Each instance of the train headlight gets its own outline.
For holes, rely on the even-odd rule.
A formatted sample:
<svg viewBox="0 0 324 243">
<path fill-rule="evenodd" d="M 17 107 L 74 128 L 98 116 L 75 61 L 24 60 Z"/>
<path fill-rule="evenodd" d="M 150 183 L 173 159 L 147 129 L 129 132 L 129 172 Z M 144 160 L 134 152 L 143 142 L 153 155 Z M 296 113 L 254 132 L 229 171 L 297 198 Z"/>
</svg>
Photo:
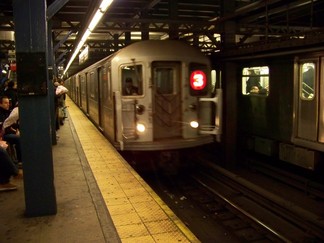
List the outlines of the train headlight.
<svg viewBox="0 0 324 243">
<path fill-rule="evenodd" d="M 137 131 L 143 133 L 145 130 L 146 129 L 144 124 L 138 123 L 136 127 Z"/>
<path fill-rule="evenodd" d="M 191 127 L 194 128 L 198 128 L 199 124 L 197 121 L 191 121 L 190 124 Z"/>
</svg>

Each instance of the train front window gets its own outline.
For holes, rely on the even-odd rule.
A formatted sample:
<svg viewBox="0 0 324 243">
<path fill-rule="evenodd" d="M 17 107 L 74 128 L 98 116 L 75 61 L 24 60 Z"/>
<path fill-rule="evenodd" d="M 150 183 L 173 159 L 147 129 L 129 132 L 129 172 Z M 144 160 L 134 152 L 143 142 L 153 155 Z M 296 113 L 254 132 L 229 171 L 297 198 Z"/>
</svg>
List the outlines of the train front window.
<svg viewBox="0 0 324 243">
<path fill-rule="evenodd" d="M 259 66 L 257 67 L 249 67 L 243 68 L 242 73 L 242 94 L 245 95 L 259 95 L 268 96 L 269 92 L 269 67 L 267 66 Z"/>
<path fill-rule="evenodd" d="M 315 63 L 311 62 L 307 62 L 300 65 L 300 74 L 301 72 L 300 78 L 301 76 L 301 81 L 300 90 L 301 98 L 305 100 L 312 100 L 314 97 L 315 91 L 314 93 L 315 85 Z"/>
<path fill-rule="evenodd" d="M 142 95 L 143 93 L 143 76 L 142 65 L 126 65 L 121 67 L 121 73 L 122 81 L 121 79 L 122 87 L 122 95 L 127 96 Z"/>
<path fill-rule="evenodd" d="M 174 90 L 174 81 L 173 76 L 174 78 L 174 73 L 173 68 L 169 68 L 168 67 L 164 68 L 156 68 L 155 71 L 155 76 L 156 80 L 155 81 L 156 89 L 159 94 L 173 94 Z"/>
</svg>

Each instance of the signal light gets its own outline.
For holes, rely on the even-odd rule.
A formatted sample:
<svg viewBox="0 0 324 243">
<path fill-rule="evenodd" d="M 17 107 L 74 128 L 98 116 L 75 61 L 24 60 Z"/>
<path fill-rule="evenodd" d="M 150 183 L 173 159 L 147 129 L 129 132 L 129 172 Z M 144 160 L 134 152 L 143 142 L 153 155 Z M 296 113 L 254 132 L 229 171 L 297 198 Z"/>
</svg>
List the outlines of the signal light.
<svg viewBox="0 0 324 243">
<path fill-rule="evenodd" d="M 192 71 L 190 77 L 190 94 L 193 96 L 202 96 L 206 95 L 208 90 L 207 87 L 207 77 L 205 73 L 203 71 L 199 70 L 194 70 L 196 71 Z"/>
</svg>

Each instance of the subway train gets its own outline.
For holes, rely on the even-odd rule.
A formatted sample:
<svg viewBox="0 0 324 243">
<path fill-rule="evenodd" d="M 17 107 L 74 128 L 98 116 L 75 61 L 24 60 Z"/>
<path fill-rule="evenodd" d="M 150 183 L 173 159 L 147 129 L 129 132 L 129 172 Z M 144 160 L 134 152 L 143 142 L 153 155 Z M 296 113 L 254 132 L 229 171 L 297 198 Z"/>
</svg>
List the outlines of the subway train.
<svg viewBox="0 0 324 243">
<path fill-rule="evenodd" d="M 214 142 L 221 132 L 221 89 L 217 85 L 215 76 L 211 69 L 210 59 L 197 49 L 183 42 L 172 40 L 149 40 L 136 42 L 125 47 L 79 72 L 65 80 L 65 85 L 69 90 L 69 96 L 102 132 L 113 145 L 120 151 L 165 151 L 189 148 Z"/>
<path fill-rule="evenodd" d="M 307 171 L 323 171 L 324 158 L 323 154 L 324 150 L 324 48 L 319 46 L 311 49 L 301 48 L 293 50 L 279 51 L 273 51 L 259 55 L 255 54 L 250 56 L 232 58 L 230 61 L 236 64 L 236 70 L 238 97 L 238 147 L 248 153 L 260 154 L 275 158 L 287 165 L 291 164 Z"/>
</svg>

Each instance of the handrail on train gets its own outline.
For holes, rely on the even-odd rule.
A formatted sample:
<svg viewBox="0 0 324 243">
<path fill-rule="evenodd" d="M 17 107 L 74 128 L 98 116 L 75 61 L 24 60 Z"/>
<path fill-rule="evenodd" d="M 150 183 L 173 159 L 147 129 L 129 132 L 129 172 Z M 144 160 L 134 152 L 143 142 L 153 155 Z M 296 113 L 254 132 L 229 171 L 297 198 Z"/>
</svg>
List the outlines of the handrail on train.
<svg viewBox="0 0 324 243">
<path fill-rule="evenodd" d="M 122 117 L 121 110 L 122 112 L 121 96 L 120 91 L 115 91 L 114 94 L 115 99 L 116 115 L 115 119 L 116 125 L 116 139 L 118 142 L 120 146 L 120 150 L 124 150 L 124 145 L 122 133 L 123 129 Z"/>
<path fill-rule="evenodd" d="M 215 114 L 214 124 L 208 125 L 204 125 L 200 127 L 199 133 L 202 134 L 221 135 L 222 131 L 222 89 L 216 89 L 216 92 L 214 97 L 210 98 L 199 98 L 199 102 L 214 102 L 216 111 Z"/>
</svg>

